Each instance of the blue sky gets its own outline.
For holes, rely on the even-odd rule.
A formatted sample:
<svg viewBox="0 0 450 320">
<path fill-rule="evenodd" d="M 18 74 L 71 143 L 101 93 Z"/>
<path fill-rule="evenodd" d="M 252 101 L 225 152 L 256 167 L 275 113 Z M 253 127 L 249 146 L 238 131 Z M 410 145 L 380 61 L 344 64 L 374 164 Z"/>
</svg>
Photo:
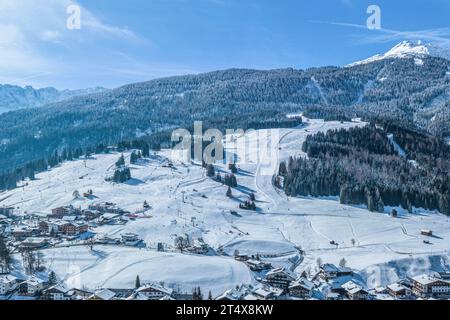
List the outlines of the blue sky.
<svg viewBox="0 0 450 320">
<path fill-rule="evenodd" d="M 80 0 L 76 3 L 81 7 L 81 30 L 67 30 L 66 25 L 67 16 L 66 7 L 75 2 L 68 0 L 1 0 L 0 5 L 0 82 L 20 85 L 53 86 L 60 89 L 102 86 L 112 88 L 128 83 L 148 80 L 159 77 L 182 74 L 203 72 L 234 67 L 265 69 L 290 67 L 303 68 L 331 65 L 341 66 L 386 51 L 397 43 L 406 39 L 430 41 L 449 47 L 450 29 L 448 20 L 450 9 L 450 1 L 446 0 L 314 0 L 126 0 Z M 365 27 L 368 16 L 366 10 L 371 3 L 381 7 L 382 30 L 369 30 Z"/>
</svg>

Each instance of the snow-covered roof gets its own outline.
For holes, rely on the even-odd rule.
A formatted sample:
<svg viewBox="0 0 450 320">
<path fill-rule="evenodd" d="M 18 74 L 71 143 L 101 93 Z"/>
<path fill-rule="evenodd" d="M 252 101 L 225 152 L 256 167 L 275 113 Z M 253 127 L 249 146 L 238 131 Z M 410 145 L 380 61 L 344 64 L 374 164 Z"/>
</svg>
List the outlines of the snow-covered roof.
<svg viewBox="0 0 450 320">
<path fill-rule="evenodd" d="M 112 219 L 117 217 L 121 215 L 120 214 L 114 213 L 105 213 L 101 216 L 104 218 L 108 219 Z"/>
<path fill-rule="evenodd" d="M 264 298 L 266 298 L 270 296 L 271 295 L 279 296 L 283 294 L 283 289 L 271 287 L 262 287 L 253 291 L 253 293 Z"/>
<path fill-rule="evenodd" d="M 172 295 L 173 291 L 173 289 L 164 287 L 158 284 L 146 284 L 135 290 L 138 292 L 140 292 L 144 291 L 148 289 L 152 289 L 158 291 L 159 291 L 168 295 Z"/>
<path fill-rule="evenodd" d="M 422 274 L 424 275 L 415 276 L 417 277 L 412 277 L 413 280 L 423 285 L 428 285 L 438 280 L 428 275 Z"/>
<path fill-rule="evenodd" d="M 39 278 L 33 277 L 32 277 L 25 282 L 29 285 L 36 286 L 41 284 L 45 282 L 45 281 Z"/>
<path fill-rule="evenodd" d="M 226 291 L 216 298 L 216 300 L 222 300 L 226 299 L 231 300 L 236 300 L 245 299 L 245 297 L 249 295 L 251 291 L 251 290 L 255 289 L 252 286 L 248 285 L 240 285 L 242 286 L 236 288 L 230 289 Z"/>
<path fill-rule="evenodd" d="M 365 291 L 361 286 L 353 281 L 349 281 L 345 283 L 341 286 L 341 287 L 349 293 L 352 294 L 354 294 L 361 291 Z"/>
<path fill-rule="evenodd" d="M 242 300 L 251 301 L 258 300 L 258 297 L 253 294 L 249 293 L 251 294 L 248 294 L 242 297 Z"/>
<path fill-rule="evenodd" d="M 47 289 L 48 290 L 53 290 L 58 291 L 62 293 L 66 293 L 71 289 L 66 286 L 67 285 L 60 283 L 62 284 L 57 284 L 52 286 Z"/>
<path fill-rule="evenodd" d="M 19 279 L 17 277 L 10 275 L 2 275 L 4 276 L 0 276 L 0 282 L 5 283 L 5 284 L 8 283 L 15 282 Z"/>
<path fill-rule="evenodd" d="M 253 259 L 250 259 L 245 262 L 248 264 L 257 265 L 264 264 L 262 261 Z"/>
<path fill-rule="evenodd" d="M 137 292 L 138 293 L 135 293 L 126 298 L 125 300 L 134 300 L 145 301 L 150 299 L 145 295 L 141 293 Z"/>
<path fill-rule="evenodd" d="M 115 297 L 116 294 L 112 291 L 108 289 L 101 289 L 97 291 L 93 294 L 93 296 L 98 298 L 102 300 L 110 300 Z"/>
<path fill-rule="evenodd" d="M 398 283 L 394 283 L 389 285 L 388 284 L 387 288 L 392 291 L 394 292 L 398 292 L 406 289 L 406 287 Z"/>
<path fill-rule="evenodd" d="M 339 268 L 333 264 L 325 263 L 327 264 L 323 264 L 321 267 L 322 270 L 328 273 L 335 272 L 339 272 Z"/>
<path fill-rule="evenodd" d="M 281 268 L 276 268 L 271 270 L 268 272 L 267 272 L 266 276 L 268 276 L 276 274 L 283 273 L 294 279 L 298 278 L 296 277 L 298 276 L 294 273 L 290 271 L 283 267 L 279 267 Z"/>
<path fill-rule="evenodd" d="M 225 300 L 223 299 L 232 300 L 239 300 L 241 296 L 235 289 L 229 289 L 217 297 L 216 300 Z"/>
<path fill-rule="evenodd" d="M 23 241 L 23 243 L 32 244 L 41 244 L 46 243 L 49 241 L 45 238 L 29 237 Z"/>
<path fill-rule="evenodd" d="M 61 218 L 63 219 L 61 220 L 66 221 L 74 221 L 78 218 L 75 216 L 65 216 Z"/>
<path fill-rule="evenodd" d="M 290 285 L 290 288 L 300 286 L 308 290 L 312 290 L 315 286 L 314 283 L 304 278 L 301 278 L 297 280 Z"/>
</svg>

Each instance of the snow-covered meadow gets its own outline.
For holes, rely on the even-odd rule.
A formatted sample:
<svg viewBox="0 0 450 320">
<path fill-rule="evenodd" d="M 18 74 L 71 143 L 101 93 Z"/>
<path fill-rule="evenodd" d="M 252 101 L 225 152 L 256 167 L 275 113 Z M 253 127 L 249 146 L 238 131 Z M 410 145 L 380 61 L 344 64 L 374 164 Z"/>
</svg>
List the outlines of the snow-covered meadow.
<svg viewBox="0 0 450 320">
<path fill-rule="evenodd" d="M 105 225 L 92 230 L 100 235 L 119 237 L 121 233 L 132 232 L 137 234 L 147 243 L 147 248 L 128 248 L 117 246 L 95 246 L 92 252 L 84 246 L 43 250 L 45 263 L 63 279 L 71 283 L 78 281 L 81 286 L 92 288 L 101 287 L 131 287 L 138 273 L 142 281 L 162 281 L 169 285 L 190 291 L 196 285 L 217 294 L 240 283 L 250 283 L 254 281 L 248 267 L 230 257 L 237 250 L 242 253 L 263 255 L 276 266 L 284 265 L 299 272 L 316 268 L 318 257 L 324 262 L 338 263 L 344 257 L 349 267 L 360 270 L 370 286 L 383 285 L 401 274 L 418 275 L 426 269 L 435 269 L 447 264 L 450 248 L 450 218 L 441 214 L 419 210 L 411 215 L 399 209 L 399 218 L 391 218 L 388 214 L 372 213 L 363 208 L 339 204 L 337 199 L 292 198 L 275 189 L 272 183 L 272 175 L 279 162 L 291 156 L 304 156 L 300 148 L 307 135 L 331 129 L 366 125 L 359 121 L 345 123 L 308 120 L 301 128 L 260 130 L 237 139 L 259 140 L 259 146 L 264 145 L 275 155 L 270 164 L 262 163 L 263 157 L 257 157 L 239 164 L 237 179 L 239 186 L 233 190 L 233 198 L 226 197 L 227 187 L 206 177 L 205 170 L 198 165 L 184 162 L 170 150 L 164 150 L 130 167 L 133 179 L 123 184 L 113 184 L 104 180 L 111 174 L 119 153 L 96 155 L 92 159 L 67 162 L 50 171 L 37 175 L 37 179 L 20 188 L 0 194 L 1 205 L 15 206 L 17 211 L 47 215 L 56 207 L 71 204 L 85 209 L 90 203 L 106 201 L 116 203 L 119 207 L 134 212 L 142 208 L 143 201 L 147 201 L 152 208 L 142 217 L 123 225 Z M 201 238 L 215 250 L 228 255 L 195 256 L 173 251 L 161 253 L 155 251 L 156 243 L 163 242 L 169 249 L 176 235 L 188 234 L 192 238 Z M 256 195 L 257 212 L 238 209 L 239 203 L 247 199 L 250 192 Z M 430 239 L 431 244 L 425 244 L 419 231 L 424 228 L 432 229 L 435 236 Z M 73 192 L 77 190 L 82 193 L 91 188 L 95 197 L 74 199 Z M 217 163 L 216 170 L 229 172 L 225 165 Z M 250 155 L 256 153 L 254 142 L 246 152 Z M 339 246 L 329 244 L 333 239 Z M 302 256 L 299 247 L 306 253 Z"/>
</svg>

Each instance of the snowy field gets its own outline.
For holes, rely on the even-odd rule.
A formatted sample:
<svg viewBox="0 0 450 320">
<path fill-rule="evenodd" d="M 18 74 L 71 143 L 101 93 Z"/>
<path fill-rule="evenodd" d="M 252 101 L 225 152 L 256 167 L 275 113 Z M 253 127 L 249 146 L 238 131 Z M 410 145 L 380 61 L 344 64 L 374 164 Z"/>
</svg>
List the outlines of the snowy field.
<svg viewBox="0 0 450 320">
<path fill-rule="evenodd" d="M 98 155 L 86 161 L 71 161 L 38 176 L 23 187 L 0 194 L 0 205 L 11 205 L 23 212 L 49 214 L 52 208 L 70 204 L 84 209 L 91 203 L 108 201 L 132 212 L 141 209 L 145 199 L 152 207 L 145 216 L 124 225 L 102 226 L 92 230 L 101 235 L 116 236 L 128 232 L 138 233 L 147 245 L 145 249 L 105 246 L 96 246 L 92 253 L 85 246 L 44 250 L 46 265 L 68 282 L 80 281 L 81 285 L 91 288 L 132 286 L 136 275 L 140 275 L 141 281 L 150 280 L 179 286 L 189 291 L 197 285 L 216 294 L 239 283 L 249 283 L 254 281 L 247 267 L 230 257 L 214 255 L 210 256 L 194 256 L 174 252 L 158 253 L 153 249 L 159 241 L 170 248 L 176 235 L 188 234 L 193 238 L 201 238 L 217 251 L 221 250 L 231 256 L 236 249 L 241 253 L 262 255 L 278 266 L 284 265 L 299 272 L 317 267 L 317 259 L 337 264 L 344 257 L 349 267 L 362 271 L 369 286 L 384 285 L 400 275 L 415 275 L 431 269 L 438 270 L 447 266 L 450 248 L 450 218 L 441 214 L 416 210 L 413 215 L 399 209 L 399 219 L 390 218 L 388 213 L 372 213 L 363 208 L 338 204 L 338 199 L 291 198 L 276 190 L 272 184 L 272 176 L 280 161 L 288 159 L 289 155 L 304 156 L 300 148 L 307 135 L 331 129 L 366 125 L 356 120 L 350 123 L 330 122 L 309 119 L 301 128 L 260 130 L 239 138 L 250 142 L 251 147 L 238 160 L 246 156 L 253 159 L 238 165 L 240 170 L 236 176 L 239 185 L 233 192 L 232 199 L 225 197 L 227 187 L 206 177 L 204 169 L 197 165 L 185 163 L 168 150 L 161 151 L 151 158 L 131 166 L 132 180 L 121 185 L 105 182 L 104 178 L 111 175 L 119 154 Z M 239 204 L 254 192 L 258 209 L 254 212 L 237 209 Z M 256 140 L 269 151 L 271 163 L 267 164 L 267 156 L 254 157 Z M 91 188 L 96 196 L 92 199 L 73 199 L 75 189 L 82 193 Z M 432 229 L 435 236 L 429 239 L 432 244 L 425 244 L 419 231 L 424 228 Z M 226 166 L 218 164 L 217 169 L 228 172 Z M 304 257 L 299 254 L 298 247 L 305 251 Z M 340 245 L 331 246 L 332 239 Z M 173 162 L 173 169 L 166 164 Z M 238 215 L 229 214 L 233 209 Z"/>
<path fill-rule="evenodd" d="M 91 288 L 133 288 L 137 274 L 143 283 L 153 282 L 157 283 L 164 282 L 164 285 L 190 293 L 193 287 L 198 286 L 207 288 L 216 296 L 229 288 L 244 283 L 248 283 L 252 281 L 251 273 L 245 265 L 232 259 L 215 256 L 205 256 L 174 253 L 162 253 L 143 249 L 139 250 L 124 247 L 118 248 L 110 246 L 96 246 L 92 252 L 85 246 L 67 248 L 43 250 L 45 260 L 49 268 L 53 270 L 59 275 L 63 275 L 65 281 L 72 287 L 81 287 L 85 284 Z"/>
</svg>

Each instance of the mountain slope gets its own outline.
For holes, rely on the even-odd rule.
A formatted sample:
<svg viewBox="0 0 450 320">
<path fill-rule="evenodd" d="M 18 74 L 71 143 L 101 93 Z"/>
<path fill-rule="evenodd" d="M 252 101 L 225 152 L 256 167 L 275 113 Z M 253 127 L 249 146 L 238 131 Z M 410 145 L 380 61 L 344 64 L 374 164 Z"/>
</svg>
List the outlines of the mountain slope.
<svg viewBox="0 0 450 320">
<path fill-rule="evenodd" d="M 360 116 L 388 118 L 425 129 L 443 137 L 450 135 L 450 110 L 447 96 L 450 91 L 449 60 L 425 55 L 419 66 L 413 57 L 401 59 L 388 58 L 344 68 L 328 67 L 299 70 L 289 69 L 262 71 L 257 70 L 235 69 L 192 75 L 160 79 L 129 85 L 110 91 L 81 96 L 33 109 L 21 110 L 0 115 L 0 121 L 4 124 L 0 129 L 0 171 L 12 168 L 31 160 L 46 157 L 56 149 L 92 146 L 102 143 L 111 143 L 152 133 L 156 142 L 168 142 L 172 129 L 181 127 L 191 128 L 195 120 L 202 120 L 205 128 L 253 128 L 286 126 L 286 114 L 307 110 L 313 107 L 327 114 L 343 113 L 349 117 Z"/>
<path fill-rule="evenodd" d="M 0 113 L 17 110 L 23 108 L 39 107 L 49 103 L 56 102 L 76 96 L 105 91 L 106 89 L 98 87 L 97 88 L 77 90 L 66 90 L 60 91 L 52 87 L 36 89 L 30 86 L 23 87 L 5 84 L 6 85 L 0 85 Z"/>
<path fill-rule="evenodd" d="M 350 64 L 349 67 L 357 65 L 365 64 L 385 59 L 394 58 L 416 58 L 418 59 L 426 57 L 435 57 L 450 60 L 450 50 L 448 50 L 432 44 L 425 44 L 421 41 L 414 42 L 412 41 L 403 41 L 384 54 L 378 54 L 374 56 L 367 59 Z"/>
</svg>

